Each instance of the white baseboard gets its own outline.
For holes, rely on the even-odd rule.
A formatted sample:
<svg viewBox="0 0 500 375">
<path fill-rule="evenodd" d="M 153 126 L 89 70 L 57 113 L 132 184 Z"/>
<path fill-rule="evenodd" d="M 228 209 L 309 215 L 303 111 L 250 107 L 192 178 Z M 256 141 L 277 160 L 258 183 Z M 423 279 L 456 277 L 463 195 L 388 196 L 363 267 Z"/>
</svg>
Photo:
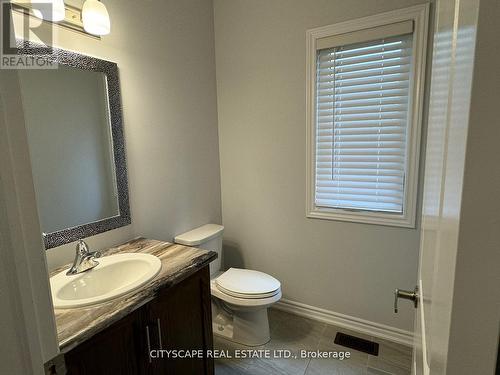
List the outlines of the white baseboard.
<svg viewBox="0 0 500 375">
<path fill-rule="evenodd" d="M 411 332 L 381 324 L 365 320 L 351 316 L 316 307 L 293 301 L 285 299 L 281 299 L 280 301 L 273 305 L 274 308 L 314 320 L 330 324 L 376 337 L 408 346 L 413 346 L 413 335 Z"/>
</svg>

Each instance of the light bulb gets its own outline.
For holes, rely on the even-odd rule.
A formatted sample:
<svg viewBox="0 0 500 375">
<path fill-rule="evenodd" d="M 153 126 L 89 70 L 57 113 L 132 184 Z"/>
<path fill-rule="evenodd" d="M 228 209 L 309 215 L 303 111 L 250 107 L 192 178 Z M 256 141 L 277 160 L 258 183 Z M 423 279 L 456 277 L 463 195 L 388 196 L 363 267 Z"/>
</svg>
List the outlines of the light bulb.
<svg viewBox="0 0 500 375">
<path fill-rule="evenodd" d="M 82 19 L 84 28 L 86 32 L 97 36 L 106 35 L 110 33 L 110 20 L 108 12 L 104 4 L 97 0 L 86 0 L 83 6 L 82 11 Z"/>
<path fill-rule="evenodd" d="M 64 0 L 31 0 L 33 13 L 38 18 L 43 20 L 55 22 L 65 20 L 65 9 Z"/>
</svg>

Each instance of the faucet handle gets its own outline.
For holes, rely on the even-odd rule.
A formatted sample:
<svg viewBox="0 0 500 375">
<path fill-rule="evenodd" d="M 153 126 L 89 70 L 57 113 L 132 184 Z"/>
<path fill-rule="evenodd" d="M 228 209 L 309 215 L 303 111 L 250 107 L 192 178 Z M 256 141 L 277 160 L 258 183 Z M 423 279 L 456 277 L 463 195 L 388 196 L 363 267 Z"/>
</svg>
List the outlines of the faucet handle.
<svg viewBox="0 0 500 375">
<path fill-rule="evenodd" d="M 87 244 L 82 240 L 80 239 L 77 244 L 76 248 L 76 252 L 83 255 L 89 253 L 89 249 Z"/>
</svg>

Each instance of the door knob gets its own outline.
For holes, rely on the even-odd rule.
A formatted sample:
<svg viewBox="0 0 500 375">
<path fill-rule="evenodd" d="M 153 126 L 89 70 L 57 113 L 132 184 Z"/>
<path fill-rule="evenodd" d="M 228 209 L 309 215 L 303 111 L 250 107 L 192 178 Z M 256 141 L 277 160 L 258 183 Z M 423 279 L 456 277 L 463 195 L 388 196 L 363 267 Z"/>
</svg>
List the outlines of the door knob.
<svg viewBox="0 0 500 375">
<path fill-rule="evenodd" d="M 400 289 L 395 289 L 394 296 L 394 312 L 398 314 L 398 302 L 399 298 L 410 300 L 414 302 L 414 307 L 417 308 L 418 306 L 419 296 L 418 292 L 419 292 L 417 285 L 413 291 L 404 290 Z"/>
</svg>

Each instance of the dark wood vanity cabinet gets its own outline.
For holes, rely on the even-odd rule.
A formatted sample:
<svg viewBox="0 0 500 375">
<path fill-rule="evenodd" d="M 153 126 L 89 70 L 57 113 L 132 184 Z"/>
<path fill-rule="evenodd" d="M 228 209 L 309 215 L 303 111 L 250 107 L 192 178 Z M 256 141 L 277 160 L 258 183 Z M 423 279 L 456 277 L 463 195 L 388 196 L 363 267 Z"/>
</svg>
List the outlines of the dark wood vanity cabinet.
<svg viewBox="0 0 500 375">
<path fill-rule="evenodd" d="M 69 352 L 65 354 L 65 362 L 67 374 L 138 374 L 139 362 L 142 361 L 141 352 L 143 351 L 139 341 L 137 341 L 137 333 L 139 329 L 140 320 L 138 312 L 134 312 L 93 337 L 89 340 L 81 344 Z"/>
<path fill-rule="evenodd" d="M 196 278 L 192 281 L 183 283 L 159 296 L 157 300 L 148 307 L 148 325 L 151 337 L 155 338 L 151 345 L 165 350 L 190 351 L 200 351 L 205 352 L 206 348 L 212 349 L 211 307 L 208 270 L 206 276 Z M 170 374 L 213 374 L 213 361 L 208 361 L 202 358 L 182 359 L 163 359 L 152 360 L 153 373 Z"/>
<path fill-rule="evenodd" d="M 94 375 L 105 374 L 170 374 L 181 375 L 214 374 L 213 358 L 202 358 L 178 359 L 168 358 L 166 354 L 162 358 L 149 358 L 149 350 L 158 349 L 184 351 L 200 350 L 204 353 L 213 348 L 213 342 L 211 322 L 211 310 L 208 265 L 178 284 L 162 290 L 156 298 L 147 304 L 91 338 L 65 354 L 67 374 L 90 374 Z"/>
</svg>

